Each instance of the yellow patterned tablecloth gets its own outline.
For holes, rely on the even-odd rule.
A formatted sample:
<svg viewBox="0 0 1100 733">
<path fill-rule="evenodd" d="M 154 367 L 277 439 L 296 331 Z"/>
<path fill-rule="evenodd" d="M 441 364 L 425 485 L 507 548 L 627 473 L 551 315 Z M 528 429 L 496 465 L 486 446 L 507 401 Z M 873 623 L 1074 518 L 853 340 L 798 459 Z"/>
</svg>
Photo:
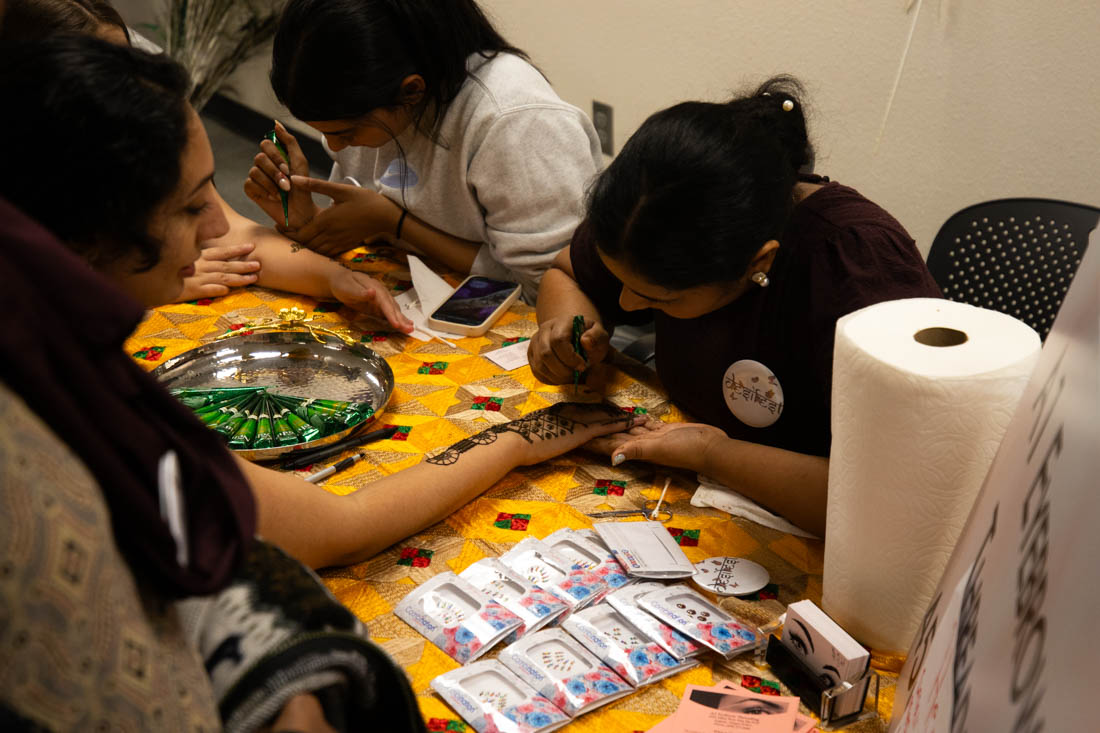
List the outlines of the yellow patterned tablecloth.
<svg viewBox="0 0 1100 733">
<path fill-rule="evenodd" d="M 165 306 L 150 312 L 127 343 L 127 352 L 149 369 L 250 320 L 275 317 L 280 309 L 296 306 L 335 325 L 349 327 L 366 344 L 386 358 L 396 376 L 393 396 L 377 424 L 400 426 L 393 439 L 370 446 L 367 459 L 330 480 L 324 488 L 346 494 L 419 462 L 424 454 L 482 430 L 490 423 L 509 420 L 570 397 L 573 387 L 550 387 L 536 380 L 527 366 L 506 373 L 481 354 L 533 335 L 537 328 L 533 308 L 516 304 L 485 336 L 454 339 L 455 349 L 436 340 L 426 343 L 386 330 L 384 324 L 333 303 L 253 287 L 219 298 Z M 369 626 L 371 636 L 406 669 L 430 731 L 473 731 L 429 689 L 432 678 L 458 665 L 392 613 L 406 593 L 438 572 L 460 571 L 485 556 L 498 556 L 527 536 L 542 538 L 561 527 L 591 527 L 586 511 L 640 507 L 645 499 L 656 499 L 667 472 L 645 465 L 611 467 L 606 458 L 577 451 L 544 464 L 514 471 L 456 514 L 359 565 L 322 572 L 328 588 Z M 824 545 L 689 504 L 695 485 L 691 476 L 673 473 L 666 501 L 675 515 L 668 526 L 692 562 L 723 554 L 747 558 L 767 567 L 773 584 L 752 599 L 725 599 L 722 607 L 760 626 L 775 619 L 788 603 L 805 598 L 820 602 Z M 722 678 L 741 683 L 741 674 L 770 677 L 747 659 L 720 664 L 718 657 L 707 657 L 706 662 L 578 719 L 568 731 L 645 731 L 674 711 L 687 684 L 709 685 Z M 673 421 L 685 419 L 667 398 L 652 371 L 619 357 L 605 389 L 606 399 L 623 408 Z M 395 290 L 408 289 L 410 277 L 404 255 L 390 247 L 376 247 L 345 254 L 346 264 L 380 278 Z M 881 708 L 887 715 L 893 699 L 893 679 L 885 676 Z M 881 721 L 867 721 L 850 729 L 858 731 L 886 730 Z"/>
</svg>

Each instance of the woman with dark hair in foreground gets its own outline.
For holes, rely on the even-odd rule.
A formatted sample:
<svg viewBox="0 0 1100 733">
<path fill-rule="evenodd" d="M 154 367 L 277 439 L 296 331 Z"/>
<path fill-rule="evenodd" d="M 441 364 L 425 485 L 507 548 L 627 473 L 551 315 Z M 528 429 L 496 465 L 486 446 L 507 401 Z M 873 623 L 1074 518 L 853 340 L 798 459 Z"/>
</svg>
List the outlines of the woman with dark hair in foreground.
<svg viewBox="0 0 1100 733">
<path fill-rule="evenodd" d="M 269 544 L 252 542 L 254 532 L 313 567 L 358 561 L 447 516 L 515 467 L 555 456 L 602 434 L 631 427 L 632 418 L 599 406 L 558 405 L 460 442 L 436 457 L 342 498 L 291 476 L 241 461 L 120 349 L 146 308 L 173 300 L 204 246 L 228 228 L 212 189 L 213 159 L 202 125 L 186 100 L 187 74 L 174 62 L 85 36 L 0 46 L 0 97 L 20 114 L 0 116 L 0 137 L 9 140 L 48 139 L 46 146 L 12 146 L 4 160 L 11 174 L 0 181 L 0 298 L 8 323 L 0 348 L 0 503 L 0 605 L 9 612 L 0 677 L 0 715 L 7 707 L 48 727 L 93 729 L 102 721 L 132 720 L 136 730 L 215 728 L 214 699 L 193 646 L 203 654 L 226 727 L 251 731 L 280 712 L 289 692 L 313 691 L 329 725 L 345 714 L 350 730 L 362 719 L 401 730 L 423 727 L 402 676 L 363 638 L 357 621 L 332 599 L 275 608 L 261 579 L 279 573 L 278 589 L 317 585 L 315 579 Z M 271 641 L 270 628 L 333 635 L 330 645 L 298 647 L 286 666 L 257 665 L 255 642 Z M 317 689 L 322 681 L 270 687 L 281 679 L 304 679 L 318 666 L 342 669 L 343 693 Z M 83 171 L 93 183 L 59 194 L 61 168 Z M 345 642 L 368 661 L 366 669 L 346 663 Z M 166 601 L 198 596 L 180 607 L 184 625 Z M 252 623 L 251 606 L 277 620 Z M 80 120 L 80 135 L 72 134 L 72 120 Z"/>
</svg>

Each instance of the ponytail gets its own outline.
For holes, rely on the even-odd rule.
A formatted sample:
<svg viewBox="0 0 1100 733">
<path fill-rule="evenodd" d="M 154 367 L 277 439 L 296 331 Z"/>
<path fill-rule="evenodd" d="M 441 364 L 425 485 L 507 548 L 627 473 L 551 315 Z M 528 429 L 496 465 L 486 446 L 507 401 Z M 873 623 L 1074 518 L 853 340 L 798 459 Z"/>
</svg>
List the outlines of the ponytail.
<svg viewBox="0 0 1100 733">
<path fill-rule="evenodd" d="M 610 257 L 620 259 L 651 283 L 671 289 L 735 282 L 743 277 L 755 253 L 769 240 L 780 239 L 793 205 L 793 190 L 800 173 L 812 169 L 814 154 L 807 135 L 802 86 L 791 76 L 777 76 L 765 82 L 750 94 L 722 103 L 688 102 L 660 111 L 646 120 L 592 187 L 588 203 L 588 220 L 600 250 Z"/>
</svg>

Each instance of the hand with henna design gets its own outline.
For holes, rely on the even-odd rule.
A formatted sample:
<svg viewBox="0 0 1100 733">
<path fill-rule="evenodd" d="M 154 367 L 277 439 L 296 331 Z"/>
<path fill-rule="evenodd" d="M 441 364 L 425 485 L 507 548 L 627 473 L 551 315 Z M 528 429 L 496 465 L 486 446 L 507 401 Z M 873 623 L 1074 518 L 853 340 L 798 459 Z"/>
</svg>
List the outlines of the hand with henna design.
<svg viewBox="0 0 1100 733">
<path fill-rule="evenodd" d="M 445 466 L 456 464 L 462 455 L 478 446 L 492 444 L 502 436 L 515 435 L 523 439 L 523 443 L 516 442 L 516 447 L 522 452 L 518 461 L 520 465 L 531 465 L 557 456 L 600 436 L 627 430 L 646 420 L 624 412 L 607 403 L 558 403 L 510 422 L 493 426 L 473 436 L 459 441 L 438 454 L 424 460 L 429 464 Z"/>
<path fill-rule="evenodd" d="M 261 532 L 313 567 L 353 564 L 365 560 L 402 539 L 453 514 L 516 467 L 546 461 L 604 435 L 626 432 L 645 420 L 607 404 L 560 403 L 504 424 L 494 425 L 457 443 L 416 465 L 380 479 L 362 490 L 341 496 L 321 489 L 306 490 L 300 477 L 281 474 L 240 459 L 238 463 L 257 495 Z"/>
</svg>

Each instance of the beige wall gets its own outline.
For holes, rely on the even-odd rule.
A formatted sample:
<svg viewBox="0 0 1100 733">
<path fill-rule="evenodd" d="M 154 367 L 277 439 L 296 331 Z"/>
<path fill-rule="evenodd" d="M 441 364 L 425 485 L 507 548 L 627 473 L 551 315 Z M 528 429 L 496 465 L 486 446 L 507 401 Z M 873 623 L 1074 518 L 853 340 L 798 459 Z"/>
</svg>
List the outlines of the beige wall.
<svg viewBox="0 0 1100 733">
<path fill-rule="evenodd" d="M 857 188 L 896 215 L 926 251 L 941 222 L 963 206 L 990 198 L 1032 195 L 1100 204 L 1097 169 L 1100 135 L 1100 6 L 1095 0 L 1041 3 L 1028 0 L 924 0 L 885 135 L 876 154 L 875 142 L 913 16 L 904 12 L 904 0 L 514 0 L 481 0 L 511 41 L 528 51 L 566 99 L 590 112 L 593 98 L 613 105 L 616 150 L 649 113 L 678 101 L 695 98 L 715 100 L 777 72 L 799 75 L 810 91 L 811 135 L 818 147 L 818 170 Z"/>
<path fill-rule="evenodd" d="M 913 17 L 899 0 L 481 0 L 507 37 L 530 53 L 564 98 L 590 112 L 593 98 L 614 106 L 616 150 L 649 113 L 682 99 L 717 99 L 777 72 L 794 73 L 808 85 L 811 108 L 811 135 L 818 147 L 818 170 L 857 188 L 896 215 L 926 251 L 939 225 L 959 208 L 989 198 L 1032 195 L 1100 204 L 1095 167 L 1100 138 L 1100 4 L 1094 0 L 1068 0 L 1043 3 L 1026 0 L 924 0 L 893 109 L 876 153 L 876 139 Z M 266 80 L 267 58 L 258 58 L 233 78 L 234 95 L 256 108 L 276 113 Z"/>
</svg>

